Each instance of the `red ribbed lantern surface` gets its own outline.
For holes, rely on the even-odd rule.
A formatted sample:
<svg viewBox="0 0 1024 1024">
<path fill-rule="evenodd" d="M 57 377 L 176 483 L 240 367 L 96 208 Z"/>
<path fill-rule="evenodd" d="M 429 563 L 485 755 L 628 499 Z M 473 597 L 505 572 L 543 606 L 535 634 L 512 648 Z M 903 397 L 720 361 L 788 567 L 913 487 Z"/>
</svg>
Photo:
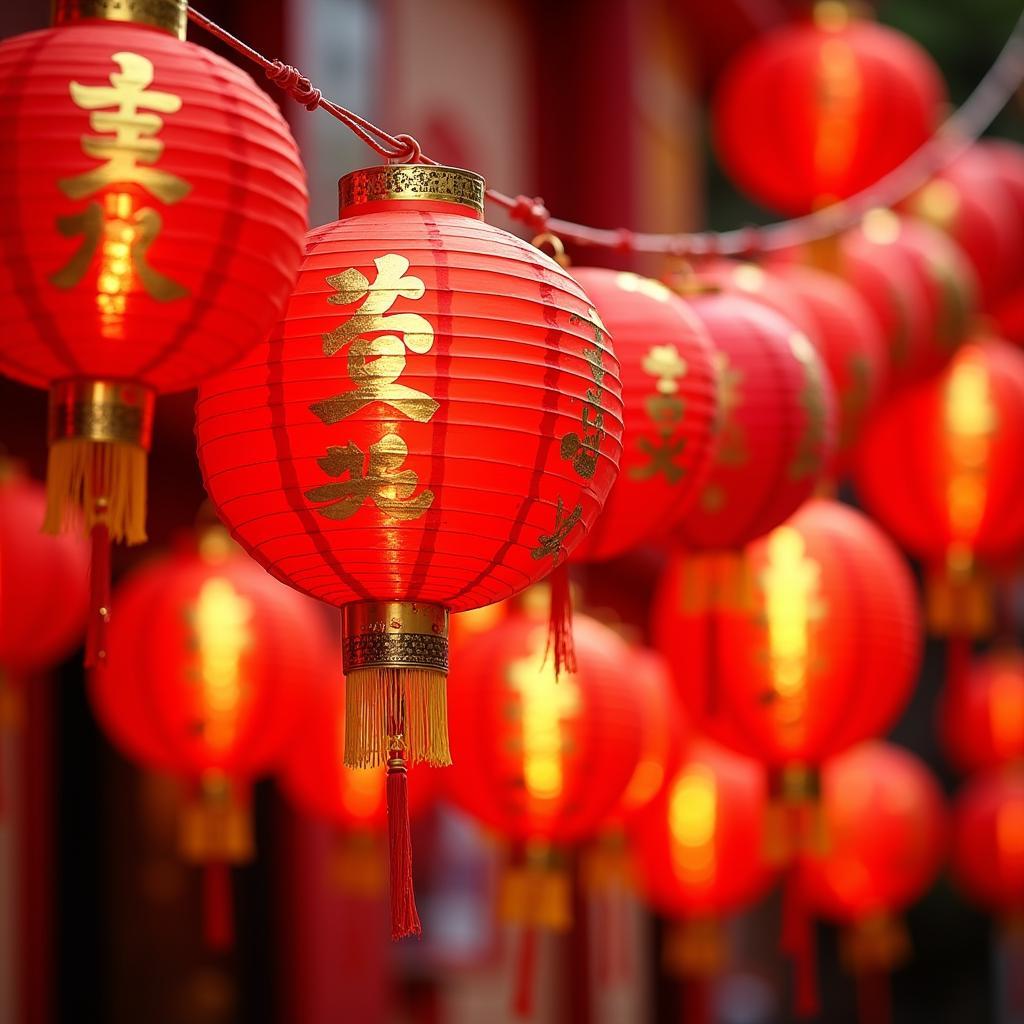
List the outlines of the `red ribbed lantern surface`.
<svg viewBox="0 0 1024 1024">
<path fill-rule="evenodd" d="M 1024 914 L 1024 774 L 1018 764 L 979 774 L 960 791 L 954 803 L 951 860 L 954 877 L 969 898 L 991 913 L 1001 916 L 1009 924 L 1017 923 Z"/>
<path fill-rule="evenodd" d="M 858 492 L 868 509 L 900 543 L 941 575 L 944 569 L 954 587 L 969 581 L 974 559 L 991 560 L 1014 555 L 1024 546 L 1024 480 L 1019 471 L 1020 453 L 1024 448 L 1024 353 L 1002 341 L 983 336 L 962 347 L 944 373 L 905 391 L 887 403 L 867 430 L 859 452 L 855 478 Z M 956 633 L 970 632 L 988 617 L 972 598 L 967 604 L 936 586 L 931 597 L 931 618 L 935 627 Z"/>
<path fill-rule="evenodd" d="M 732 59 L 721 78 L 714 101 L 713 122 L 716 150 L 726 170 L 743 190 L 763 204 L 789 214 L 808 212 L 821 203 L 845 198 L 870 186 L 902 162 L 932 136 L 946 96 L 941 76 L 928 54 L 909 38 L 885 26 L 851 19 L 839 4 L 820 5 L 823 17 L 764 33 Z"/>
<path fill-rule="evenodd" d="M 81 538 L 70 535 L 52 537 L 39 532 L 47 500 L 42 486 L 25 476 L 14 464 L 0 461 L 0 691 L 6 686 L 5 674 L 25 675 L 55 664 L 67 655 L 80 640 L 85 627 L 88 596 L 87 579 L 88 547 Z"/>
<path fill-rule="evenodd" d="M 918 899 L 935 879 L 945 854 L 946 826 L 944 802 L 938 783 L 920 759 L 896 746 L 878 741 L 862 744 L 827 762 L 822 773 L 822 802 L 828 839 L 826 850 L 805 855 L 801 867 L 805 894 L 817 912 L 838 923 L 871 927 L 872 919 L 899 912 Z"/>
<path fill-rule="evenodd" d="M 950 679 L 941 707 L 940 727 L 946 753 L 958 770 L 965 773 L 982 771 L 1024 758 L 1024 652 L 1012 647 L 1000 647 L 974 660 L 965 673 Z"/>
<path fill-rule="evenodd" d="M 753 299 L 737 293 L 711 291 L 690 296 L 691 307 L 709 332 L 716 349 L 720 410 L 718 442 L 712 466 L 698 499 L 675 532 L 681 544 L 693 549 L 710 550 L 733 549 L 770 530 L 792 514 L 812 493 L 833 452 L 835 404 L 831 383 L 810 340 L 787 319 Z"/>
<path fill-rule="evenodd" d="M 467 642 L 450 679 L 450 720 L 453 767 L 443 775 L 454 802 L 508 839 L 563 844 L 594 836 L 616 807 L 637 767 L 643 735 L 640 696 L 631 684 L 630 648 L 613 631 L 582 614 L 575 619 L 577 672 L 557 678 L 553 664 L 545 658 L 546 622 L 527 611 L 516 611 L 488 634 Z"/>
<path fill-rule="evenodd" d="M 614 338 L 622 381 L 624 413 L 624 447 L 619 476 L 599 517 L 572 557 L 574 561 L 600 561 L 620 555 L 643 541 L 668 532 L 693 501 L 710 465 L 716 409 L 716 390 L 712 343 L 705 329 L 689 309 L 686 302 L 658 281 L 612 270 L 574 267 L 571 274 L 584 288 Z"/>
<path fill-rule="evenodd" d="M 788 771 L 815 766 L 851 744 L 884 731 L 901 710 L 910 692 L 920 653 L 919 621 L 912 575 L 893 545 L 862 513 L 836 502 L 814 499 L 783 525 L 733 556 L 674 554 L 655 599 L 653 626 L 657 646 L 668 658 L 682 702 L 697 729 L 781 772 L 784 790 Z"/>
<path fill-rule="evenodd" d="M 111 3 L 80 0 L 57 3 L 58 26 L 0 43 L 0 90 L 6 98 L 0 117 L 0 185 L 5 196 L 0 222 L 0 371 L 22 382 L 51 390 L 48 529 L 80 519 L 130 543 L 144 540 L 145 468 L 155 394 L 194 387 L 202 377 L 231 363 L 265 334 L 284 306 L 298 266 L 307 205 L 304 176 L 295 144 L 276 106 L 247 74 L 205 49 L 184 41 L 184 0 Z"/>
</svg>

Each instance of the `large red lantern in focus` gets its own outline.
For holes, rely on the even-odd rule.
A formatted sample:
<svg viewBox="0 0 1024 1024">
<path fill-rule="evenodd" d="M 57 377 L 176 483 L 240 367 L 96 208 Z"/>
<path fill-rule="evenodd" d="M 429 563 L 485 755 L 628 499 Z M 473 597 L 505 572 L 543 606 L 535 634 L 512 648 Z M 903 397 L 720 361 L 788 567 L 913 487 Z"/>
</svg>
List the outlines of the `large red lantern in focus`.
<svg viewBox="0 0 1024 1024">
<path fill-rule="evenodd" d="M 1015 761 L 1024 760 L 1024 652 L 1014 647 L 999 647 L 973 661 L 963 673 L 950 680 L 941 705 L 940 728 L 946 753 L 957 769 L 965 773 L 982 771 Z"/>
<path fill-rule="evenodd" d="M 82 538 L 71 535 L 52 537 L 38 531 L 47 500 L 43 487 L 27 477 L 12 462 L 0 461 L 0 691 L 9 683 L 8 675 L 16 677 L 33 673 L 61 661 L 81 639 L 86 622 L 88 549 Z"/>
<path fill-rule="evenodd" d="M 716 410 L 716 389 L 712 342 L 704 328 L 682 299 L 661 283 L 632 274 L 597 268 L 572 268 L 573 276 L 587 292 L 615 341 L 622 382 L 625 442 L 619 474 L 600 516 L 573 556 L 574 561 L 602 561 L 622 554 L 643 541 L 667 533 L 693 501 L 711 463 Z"/>
<path fill-rule="evenodd" d="M 1019 471 L 1019 455 L 1024 446 L 1024 354 L 1001 340 L 981 337 L 962 347 L 944 373 L 893 397 L 878 414 L 865 435 L 858 456 L 855 479 L 858 492 L 868 510 L 901 544 L 927 564 L 932 574 L 929 597 L 929 616 L 935 630 L 961 636 L 986 631 L 991 615 L 984 593 L 977 586 L 976 563 L 1014 556 L 1024 545 L 1024 480 Z"/>
<path fill-rule="evenodd" d="M 763 204 L 788 214 L 802 213 L 864 190 L 902 163 L 933 135 L 946 96 L 941 76 L 928 54 L 908 37 L 886 26 L 849 18 L 843 4 L 819 4 L 817 18 L 764 33 L 735 57 L 722 75 L 714 101 L 713 122 L 716 150 L 726 170 L 743 190 Z"/>
<path fill-rule="evenodd" d="M 707 985 L 723 966 L 724 938 L 721 933 L 721 919 L 757 902 L 768 890 L 777 874 L 762 855 L 762 841 L 767 805 L 767 785 L 762 767 L 703 738 L 694 742 L 684 756 L 677 755 L 659 795 L 630 823 L 630 843 L 636 879 L 642 894 L 658 912 L 679 922 L 670 936 L 665 959 L 684 979 L 687 998 L 687 1020 L 699 1024 L 707 1019 Z"/>
<path fill-rule="evenodd" d="M 951 861 L 954 876 L 966 895 L 990 913 L 1000 916 L 1010 926 L 1024 915 L 1024 774 L 1019 765 L 1015 764 L 979 774 L 969 781 L 958 794 L 953 806 Z"/>
<path fill-rule="evenodd" d="M 716 349 L 720 412 L 718 443 L 711 468 L 696 503 L 684 517 L 675 534 L 686 547 L 702 550 L 734 549 L 772 529 L 795 511 L 812 493 L 833 454 L 835 403 L 833 389 L 820 359 L 809 339 L 788 320 L 759 302 L 738 293 L 710 290 L 689 295 L 691 307 L 708 330 Z"/>
<path fill-rule="evenodd" d="M 283 308 L 299 262 L 307 205 L 304 175 L 295 144 L 276 105 L 244 72 L 202 47 L 184 41 L 185 0 L 57 0 L 55 28 L 6 39 L 0 46 L 0 90 L 7 99 L 0 117 L 1 185 L 6 198 L 0 220 L 0 371 L 23 383 L 51 390 L 47 529 L 83 523 L 100 531 L 96 540 L 145 540 L 145 466 L 156 394 L 193 388 L 204 375 L 227 366 L 264 335 Z"/>
<path fill-rule="evenodd" d="M 943 796 L 936 780 L 919 758 L 891 744 L 873 741 L 856 747 L 827 762 L 822 773 L 822 807 L 828 839 L 825 851 L 806 853 L 799 869 L 803 895 L 813 911 L 845 928 L 842 957 L 861 983 L 861 1018 L 865 1024 L 876 1024 L 885 1018 L 873 1010 L 884 995 L 884 976 L 904 959 L 908 951 L 905 933 L 894 916 L 921 897 L 936 877 L 944 858 L 947 827 Z"/>
<path fill-rule="evenodd" d="M 207 877 L 225 881 L 224 866 L 247 859 L 251 851 L 247 787 L 255 776 L 273 770 L 283 757 L 326 687 L 333 660 L 330 637 L 315 605 L 272 579 L 233 545 L 220 527 L 203 531 L 197 544 L 145 563 L 118 587 L 119 614 L 111 623 L 107 664 L 92 674 L 90 694 L 97 716 L 112 741 L 128 756 L 154 770 L 170 772 L 187 780 L 196 794 L 182 818 L 181 847 L 187 859 L 208 864 Z"/>
<path fill-rule="evenodd" d="M 834 501 L 813 500 L 782 526 L 732 556 L 674 554 L 656 597 L 653 625 L 657 647 L 668 657 L 682 703 L 696 728 L 738 751 L 756 758 L 771 769 L 779 796 L 803 802 L 816 796 L 815 767 L 851 744 L 883 732 L 902 709 L 910 693 L 920 655 L 920 627 L 912 575 L 895 547 L 864 515 Z"/>
</svg>

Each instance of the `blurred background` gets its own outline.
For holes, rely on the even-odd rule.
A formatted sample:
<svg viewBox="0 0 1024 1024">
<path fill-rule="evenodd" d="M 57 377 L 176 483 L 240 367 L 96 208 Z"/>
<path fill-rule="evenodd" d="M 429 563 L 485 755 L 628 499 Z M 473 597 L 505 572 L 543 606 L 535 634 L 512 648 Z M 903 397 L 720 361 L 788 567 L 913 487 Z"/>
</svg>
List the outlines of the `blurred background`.
<svg viewBox="0 0 1024 1024">
<path fill-rule="evenodd" d="M 177 857 L 177 814 L 186 797 L 173 782 L 145 774 L 114 750 L 94 719 L 77 650 L 50 673 L 28 679 L 3 741 L 0 836 L 0 1021 L 244 1024 L 454 1024 L 511 1019 L 519 947 L 491 913 L 499 861 L 496 844 L 459 813 L 438 802 L 415 819 L 416 878 L 424 939 L 392 945 L 387 938 L 386 898 L 381 887 L 339 884 L 339 856 L 333 826 L 295 809 L 273 781 L 260 780 L 252 790 L 253 856 L 233 869 L 235 932 L 232 948 L 211 952 L 202 942 L 204 903 L 202 873 Z M 265 53 L 297 66 L 326 94 L 393 132 L 410 132 L 441 162 L 476 169 L 503 192 L 541 196 L 557 216 L 597 225 L 661 231 L 737 227 L 773 219 L 739 195 L 716 165 L 709 142 L 707 104 L 718 75 L 736 50 L 758 35 L 806 12 L 804 0 L 431 0 L 202 0 L 199 9 Z M 592 1023 L 686 1020 L 680 988 L 658 953 L 666 925 L 629 894 L 610 927 L 573 863 L 574 930 L 538 938 L 533 1020 Z M 1003 955 L 985 916 L 968 906 L 943 874 L 908 914 L 913 956 L 892 978 L 894 1019 L 901 1024 L 1024 1020 L 1013 1012 Z M 878 6 L 877 17 L 916 38 L 937 62 L 958 105 L 987 70 L 1020 14 L 1014 0 L 891 0 Z M 191 393 L 160 398 L 151 463 L 148 547 L 114 551 L 114 580 L 174 543 L 181 525 L 209 520 L 195 457 Z M 788 969 L 777 949 L 779 897 L 773 895 L 729 923 L 729 955 L 717 989 L 715 1019 L 723 1024 L 767 1024 L 790 1019 Z M 357 139 L 322 112 L 311 114 L 285 98 L 281 105 L 299 142 L 310 180 L 312 224 L 336 218 L 338 177 L 375 160 Z M 45 473 L 46 395 L 3 379 L 0 383 L 0 438 L 7 453 L 38 479 Z M 955 779 L 939 751 L 934 723 L 943 652 L 930 641 L 915 695 L 891 736 L 924 759 L 951 792 Z M 857 1018 L 851 983 L 840 965 L 836 930 L 821 924 L 816 930 L 824 1020 L 840 1024 Z M 643 552 L 608 567 L 600 592 L 632 594 L 634 626 L 642 633 L 659 557 Z M 46 0 L 23 0 L 0 7 L 0 34 L 6 36 L 48 24 Z M 1002 137 L 1024 140 L 1024 116 L 1016 99 L 992 127 Z M 597 252 L 595 261 L 650 274 L 661 270 L 656 261 Z M 231 58 L 232 54 L 192 25 L 189 37 Z M 625 941 L 608 953 L 609 927 Z"/>
</svg>

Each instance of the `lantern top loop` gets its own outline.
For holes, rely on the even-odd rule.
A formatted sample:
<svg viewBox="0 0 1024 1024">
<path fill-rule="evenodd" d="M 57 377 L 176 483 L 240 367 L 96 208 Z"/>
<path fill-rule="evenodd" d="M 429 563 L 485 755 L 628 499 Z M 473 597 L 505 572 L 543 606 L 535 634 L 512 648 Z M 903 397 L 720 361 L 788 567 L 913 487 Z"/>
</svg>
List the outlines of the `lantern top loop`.
<svg viewBox="0 0 1024 1024">
<path fill-rule="evenodd" d="M 163 30 L 181 39 L 185 40 L 188 11 L 187 0 L 53 0 L 53 25 L 68 25 L 90 20 L 102 20 L 147 25 Z"/>
<path fill-rule="evenodd" d="M 417 164 L 390 164 L 356 170 L 342 177 L 339 182 L 339 204 L 343 215 L 356 207 L 376 202 L 393 200 L 446 202 L 471 208 L 479 216 L 483 216 L 485 183 L 483 177 L 473 172 L 449 166 Z"/>
</svg>

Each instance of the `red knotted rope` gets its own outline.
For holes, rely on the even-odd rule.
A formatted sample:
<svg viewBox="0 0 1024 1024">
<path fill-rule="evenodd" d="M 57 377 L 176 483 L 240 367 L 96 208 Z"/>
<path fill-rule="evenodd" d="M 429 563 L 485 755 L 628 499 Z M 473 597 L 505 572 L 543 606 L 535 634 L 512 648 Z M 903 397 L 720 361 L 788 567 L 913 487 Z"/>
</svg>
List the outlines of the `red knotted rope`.
<svg viewBox="0 0 1024 1024">
<path fill-rule="evenodd" d="M 757 228 L 746 227 L 732 231 L 679 234 L 634 233 L 626 229 L 600 229 L 550 217 L 541 200 L 522 196 L 512 197 L 493 189 L 486 190 L 486 198 L 533 231 L 548 231 L 576 244 L 620 251 L 695 257 L 712 255 L 741 256 L 760 251 L 797 246 L 829 237 L 855 225 L 870 208 L 894 206 L 926 182 L 934 173 L 963 153 L 987 128 L 1024 80 L 1024 17 L 1022 13 L 998 57 L 966 102 L 947 119 L 934 136 L 905 162 L 864 191 L 810 215 Z M 391 135 L 356 113 L 326 99 L 297 69 L 266 57 L 190 6 L 188 18 L 260 67 L 268 77 L 311 111 L 321 107 L 344 124 L 362 141 L 387 161 L 434 164 L 411 135 Z"/>
</svg>

